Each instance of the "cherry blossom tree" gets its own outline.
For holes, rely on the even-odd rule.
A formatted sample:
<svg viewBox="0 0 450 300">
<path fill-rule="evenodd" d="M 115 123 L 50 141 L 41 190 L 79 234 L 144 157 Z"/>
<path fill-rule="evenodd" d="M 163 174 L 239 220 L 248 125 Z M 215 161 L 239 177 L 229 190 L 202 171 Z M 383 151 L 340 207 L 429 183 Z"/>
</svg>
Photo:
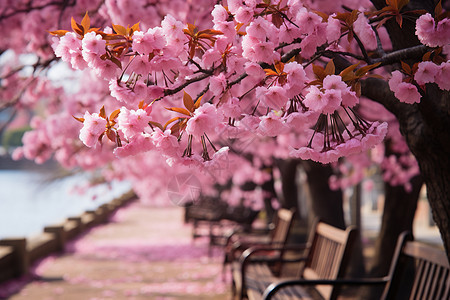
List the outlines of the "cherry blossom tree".
<svg viewBox="0 0 450 300">
<path fill-rule="evenodd" d="M 15 151 L 14 156 L 42 162 L 53 156 L 66 167 L 101 168 L 106 179 L 130 179 L 142 199 L 155 199 L 164 194 L 164 189 L 173 174 L 184 172 L 196 173 L 206 193 L 213 192 L 213 184 L 232 181 L 239 184 L 249 181 L 263 183 L 267 180 L 264 166 L 273 165 L 273 158 L 294 158 L 335 165 L 340 174 L 330 179 L 331 186 L 340 187 L 359 182 L 363 177 L 362 169 L 380 163 L 387 181 L 411 190 L 410 179 L 421 172 L 427 186 L 428 196 L 448 254 L 450 250 L 449 216 L 450 212 L 450 188 L 449 133 L 445 128 L 450 119 L 448 113 L 450 63 L 447 59 L 450 47 L 450 22 L 441 2 L 393 0 L 315 2 L 311 1 L 277 0 L 179 1 L 40 1 L 1 2 L 0 22 L 7 28 L 1 49 L 10 58 L 3 63 L 1 72 L 1 108 L 13 111 L 39 108 L 40 115 L 31 121 L 32 130 L 23 135 L 24 146 Z M 77 86 L 57 87 L 49 78 L 50 71 L 63 63 L 75 70 Z M 396 155 L 383 158 L 381 144 L 387 135 L 392 142 L 389 151 L 395 151 Z M 32 53 L 33 63 L 24 66 L 24 53 Z M 373 107 L 374 102 L 381 103 L 383 109 Z"/>
</svg>

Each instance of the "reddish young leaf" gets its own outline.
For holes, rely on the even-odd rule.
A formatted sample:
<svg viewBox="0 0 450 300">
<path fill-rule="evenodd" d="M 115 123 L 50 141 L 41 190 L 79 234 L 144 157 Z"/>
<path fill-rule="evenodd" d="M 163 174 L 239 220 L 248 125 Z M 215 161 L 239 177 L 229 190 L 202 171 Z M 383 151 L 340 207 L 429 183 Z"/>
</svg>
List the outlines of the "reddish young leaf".
<svg viewBox="0 0 450 300">
<path fill-rule="evenodd" d="M 326 76 L 325 70 L 322 66 L 316 65 L 313 64 L 313 71 L 316 76 L 319 80 L 323 80 Z"/>
<path fill-rule="evenodd" d="M 334 75 L 335 73 L 335 66 L 333 60 L 331 59 L 327 64 L 325 70 L 325 74 L 328 75 Z"/>
<path fill-rule="evenodd" d="M 177 107 L 171 107 L 169 108 L 165 108 L 168 110 L 176 112 L 189 116 L 191 116 L 191 112 L 186 109 Z"/>
<path fill-rule="evenodd" d="M 380 62 L 374 64 L 365 66 L 359 69 L 355 72 L 355 74 L 357 77 L 361 77 L 365 75 L 366 75 L 366 73 L 373 69 L 377 67 L 382 63 Z"/>
<path fill-rule="evenodd" d="M 164 131 L 165 128 L 159 123 L 158 122 L 150 121 L 148 122 L 151 127 L 153 126 L 157 127 L 163 131 Z"/>
<path fill-rule="evenodd" d="M 190 113 L 194 111 L 194 102 L 191 96 L 184 91 L 183 100 L 184 105 Z"/>
<path fill-rule="evenodd" d="M 344 78 L 345 77 L 352 73 L 360 64 L 360 62 L 356 63 L 358 64 L 354 64 L 346 68 L 342 71 L 341 72 L 339 75 Z"/>
<path fill-rule="evenodd" d="M 140 22 L 139 22 L 135 24 L 131 27 L 131 29 L 133 32 L 140 31 L 140 27 L 139 26 Z"/>
<path fill-rule="evenodd" d="M 84 33 L 84 34 L 87 33 L 90 28 L 90 19 L 88 15 L 88 13 L 87 11 L 81 22 L 81 26 L 83 27 Z"/>
<path fill-rule="evenodd" d="M 203 97 L 203 95 L 199 97 L 196 101 L 194 105 L 194 111 L 196 109 L 200 106 L 202 97 Z"/>
<path fill-rule="evenodd" d="M 118 34 L 125 36 L 127 36 L 127 29 L 121 25 L 114 25 L 113 23 L 112 27 L 113 26 L 114 31 Z"/>
<path fill-rule="evenodd" d="M 52 35 L 58 36 L 60 37 L 64 36 L 67 32 L 70 32 L 66 30 L 57 30 L 55 31 L 47 31 Z"/>
<path fill-rule="evenodd" d="M 106 119 L 106 114 L 104 106 L 102 106 L 101 110 L 100 108 L 99 116 L 105 119 Z"/>
<path fill-rule="evenodd" d="M 82 123 L 84 123 L 85 119 L 83 118 L 79 118 L 72 115 L 73 118 L 78 121 Z"/>
<path fill-rule="evenodd" d="M 109 118 L 110 120 L 114 120 L 119 114 L 120 113 L 120 109 L 117 109 L 111 113 Z"/>
<path fill-rule="evenodd" d="M 401 61 L 402 69 L 406 72 L 404 73 L 411 74 L 411 67 L 407 64 L 405 62 Z"/>
<path fill-rule="evenodd" d="M 81 36 L 84 36 L 84 29 L 77 23 L 76 22 L 72 16 L 71 20 L 71 24 L 72 30 L 76 33 Z"/>
<path fill-rule="evenodd" d="M 163 129 L 164 130 L 166 129 L 168 125 L 178 120 L 183 119 L 185 118 L 179 117 L 175 117 L 169 120 L 164 124 Z"/>
</svg>

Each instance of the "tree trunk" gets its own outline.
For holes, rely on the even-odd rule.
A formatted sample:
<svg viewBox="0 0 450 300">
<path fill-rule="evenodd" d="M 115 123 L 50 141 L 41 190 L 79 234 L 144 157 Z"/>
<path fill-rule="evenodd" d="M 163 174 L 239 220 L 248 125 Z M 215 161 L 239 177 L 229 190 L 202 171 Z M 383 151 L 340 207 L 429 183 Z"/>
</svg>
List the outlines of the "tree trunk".
<svg viewBox="0 0 450 300">
<path fill-rule="evenodd" d="M 302 215 L 298 203 L 298 188 L 296 178 L 297 171 L 297 167 L 300 162 L 299 160 L 289 159 L 284 160 L 277 160 L 276 164 L 280 172 L 282 184 L 282 195 L 283 197 L 282 206 L 288 208 L 296 208 L 298 217 Z"/>
<path fill-rule="evenodd" d="M 409 193 L 404 190 L 403 186 L 392 186 L 386 182 L 385 187 L 385 200 L 380 231 L 375 243 L 373 260 L 370 264 L 368 273 L 370 277 L 380 277 L 384 276 L 388 273 L 392 258 L 396 245 L 398 237 L 403 231 L 407 230 L 412 232 L 413 228 L 413 222 L 421 189 L 423 182 L 421 176 L 416 176 L 411 181 L 413 190 Z M 369 288 L 364 291 L 364 299 L 380 299 L 383 288 L 372 287 L 374 288 Z"/>
<path fill-rule="evenodd" d="M 270 175 L 270 179 L 264 182 L 261 186 L 261 188 L 263 192 L 263 200 L 264 202 L 267 219 L 267 223 L 271 223 L 273 219 L 275 214 L 275 210 L 272 205 L 272 200 L 273 198 L 277 198 L 276 193 L 274 186 L 275 180 L 274 182 L 273 171 L 273 166 L 264 166 L 264 168 L 268 171 Z M 280 202 L 281 206 L 283 206 L 282 202 L 281 204 Z"/>
<path fill-rule="evenodd" d="M 399 102 L 390 90 L 386 81 L 374 78 L 369 78 L 362 83 L 362 94 L 367 97 L 382 104 L 395 115 L 400 125 L 400 131 L 405 138 L 411 151 L 417 159 L 427 190 L 429 202 L 433 212 L 433 217 L 440 231 L 448 257 L 450 258 L 450 130 L 450 92 L 439 90 L 436 84 L 427 84 L 420 103 L 411 105 Z M 386 23 L 386 27 L 393 43 L 394 50 L 402 49 L 419 43 L 415 34 L 414 26 L 408 25 L 400 29 L 392 19 Z M 422 1 L 412 0 L 407 6 L 411 9 L 425 9 L 433 14 L 436 3 L 431 0 Z M 378 9 L 386 5 L 384 0 L 371 0 Z"/>
<path fill-rule="evenodd" d="M 309 160 L 303 162 L 304 169 L 307 175 L 307 179 L 311 198 L 309 199 L 312 210 L 312 212 L 308 214 L 311 218 L 318 217 L 323 221 L 336 227 L 344 229 L 346 227 L 345 223 L 343 207 L 343 196 L 341 190 L 334 191 L 330 189 L 328 182 L 328 178 L 332 175 L 333 171 L 330 165 L 323 165 Z M 347 271 L 347 275 L 354 277 L 360 276 L 364 274 L 364 262 L 362 252 L 361 234 L 355 243 L 354 250 L 352 248 L 353 258 Z"/>
<path fill-rule="evenodd" d="M 341 228 L 345 228 L 345 224 L 343 208 L 342 190 L 335 191 L 331 190 L 328 183 L 328 179 L 332 174 L 332 168 L 328 165 L 323 165 L 309 160 L 301 162 L 307 175 L 307 180 L 311 198 L 310 201 L 310 206 L 312 211 L 309 215 L 311 220 L 315 217 L 319 217 L 323 221 L 334 226 Z"/>
</svg>

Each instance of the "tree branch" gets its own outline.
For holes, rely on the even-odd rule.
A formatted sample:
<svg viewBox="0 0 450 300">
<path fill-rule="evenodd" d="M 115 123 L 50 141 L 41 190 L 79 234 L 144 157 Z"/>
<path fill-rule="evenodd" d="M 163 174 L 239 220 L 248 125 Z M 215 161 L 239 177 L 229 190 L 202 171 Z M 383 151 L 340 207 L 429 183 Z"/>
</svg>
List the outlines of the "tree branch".
<svg viewBox="0 0 450 300">
<path fill-rule="evenodd" d="M 430 50 L 430 48 L 424 45 L 418 45 L 408 48 L 402 49 L 385 54 L 381 58 L 373 59 L 373 63 L 381 62 L 380 66 L 387 65 L 410 59 L 421 60 L 424 54 Z"/>
</svg>

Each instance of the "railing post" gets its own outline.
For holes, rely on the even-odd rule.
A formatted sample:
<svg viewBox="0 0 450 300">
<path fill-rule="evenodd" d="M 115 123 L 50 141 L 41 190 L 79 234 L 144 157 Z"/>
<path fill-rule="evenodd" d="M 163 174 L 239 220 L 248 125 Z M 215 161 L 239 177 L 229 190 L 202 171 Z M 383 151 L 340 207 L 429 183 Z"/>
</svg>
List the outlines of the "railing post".
<svg viewBox="0 0 450 300">
<path fill-rule="evenodd" d="M 26 238 L 7 238 L 0 240 L 0 245 L 9 246 L 13 247 L 14 251 L 14 258 L 16 262 L 16 267 L 14 271 L 14 276 L 21 276 L 27 274 L 29 270 L 29 257 L 27 249 L 27 242 Z"/>
</svg>

